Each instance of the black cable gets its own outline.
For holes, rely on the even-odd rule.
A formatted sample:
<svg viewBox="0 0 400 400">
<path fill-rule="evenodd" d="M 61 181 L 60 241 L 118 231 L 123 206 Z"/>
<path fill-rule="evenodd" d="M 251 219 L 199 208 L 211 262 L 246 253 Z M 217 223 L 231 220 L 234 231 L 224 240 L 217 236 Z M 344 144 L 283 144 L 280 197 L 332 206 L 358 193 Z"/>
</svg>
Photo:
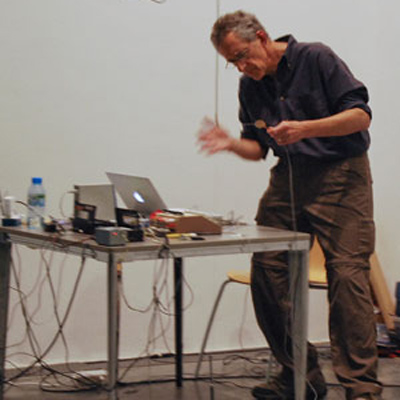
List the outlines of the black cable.
<svg viewBox="0 0 400 400">
<path fill-rule="evenodd" d="M 151 346 L 156 343 L 158 339 L 162 338 L 169 352 L 171 352 L 165 337 L 165 333 L 169 328 L 170 324 L 170 320 L 168 320 L 168 324 L 165 328 L 162 321 L 161 314 L 171 316 L 173 313 L 168 312 L 168 308 L 161 313 L 161 303 L 162 304 L 160 297 L 162 296 L 164 289 L 168 291 L 168 285 L 166 284 L 168 277 L 168 272 L 169 270 L 168 265 L 163 266 L 167 262 L 169 250 L 167 246 L 164 243 L 159 253 L 163 255 L 161 264 L 159 270 L 156 265 L 153 270 L 153 286 L 152 284 L 153 296 L 149 306 L 153 311 L 150 320 L 148 331 L 148 339 L 145 348 L 141 354 L 151 354 Z M 121 375 L 119 379 L 122 380 L 126 375 L 136 364 L 137 360 L 133 360 L 126 368 L 124 372 Z M 154 335 L 157 318 L 161 327 L 161 331 L 158 335 Z M 161 285 L 158 284 L 161 280 Z"/>
<path fill-rule="evenodd" d="M 11 266 L 20 299 L 21 309 L 23 317 L 24 317 L 27 337 L 31 348 L 34 354 L 34 358 L 36 359 L 35 363 L 29 367 L 25 369 L 27 371 L 35 365 L 38 360 L 37 352 L 34 343 L 35 343 L 40 353 L 40 347 L 31 327 L 30 319 L 28 313 L 26 305 L 25 300 L 22 296 L 22 293 L 20 280 L 16 273 L 15 269 L 15 265 L 11 256 Z M 12 380 L 13 378 L 9 379 Z"/>
<path fill-rule="evenodd" d="M 238 384 L 237 382 L 232 382 L 232 380 L 247 379 L 263 379 L 264 377 L 262 373 L 256 374 L 245 374 L 237 375 L 217 374 L 213 373 L 213 383 L 223 385 L 231 386 L 246 390 L 250 390 L 252 386 Z M 118 386 L 136 386 L 169 383 L 175 382 L 175 377 L 171 376 L 165 376 L 164 378 L 149 380 L 144 380 L 128 382 L 118 382 Z M 269 349 L 266 350 L 263 350 L 257 353 L 254 360 L 253 358 L 235 354 L 226 356 L 227 357 L 222 358 L 222 362 L 228 364 L 235 360 L 245 360 L 256 365 L 264 360 L 257 360 L 258 356 L 271 353 Z M 92 390 L 96 387 L 77 387 L 79 388 L 72 387 L 68 389 L 52 388 L 54 389 L 45 388 L 46 391 L 60 392 L 64 392 L 66 393 L 71 392 Z M 209 381 L 211 377 L 207 375 L 199 377 L 185 376 L 183 381 Z M 383 388 L 395 388 L 400 387 L 400 385 L 392 384 L 384 384 Z M 341 387 L 340 383 L 332 383 L 328 382 L 327 387 Z M 158 359 L 149 358 L 149 362 L 159 363 Z M 166 362 L 172 365 L 175 361 L 171 359 Z M 328 347 L 322 346 L 315 346 L 319 349 L 325 349 Z M 66 383 L 58 382 L 62 385 Z"/>
<path fill-rule="evenodd" d="M 56 333 L 54 337 L 46 349 L 38 355 L 33 344 L 34 341 L 38 346 L 38 342 L 31 326 L 30 321 L 24 299 L 20 297 L 21 305 L 21 309 L 25 319 L 26 328 L 28 333 L 28 338 L 31 345 L 31 349 L 34 354 L 35 361 L 31 364 L 18 373 L 4 381 L 5 384 L 19 378 L 27 373 L 38 363 L 42 366 L 47 367 L 44 362 L 43 359 L 53 347 L 57 341 L 61 333 L 62 329 L 65 324 L 71 310 L 72 306 L 81 278 L 84 269 L 86 258 L 82 256 L 82 259 L 77 278 L 75 282 L 71 296 L 65 312 L 64 316 L 60 322 L 59 328 Z M 16 283 L 19 291 L 20 291 L 20 283 L 18 278 L 14 273 L 14 279 L 16 279 Z M 12 271 L 15 272 L 13 259 L 11 258 Z"/>
<path fill-rule="evenodd" d="M 36 322 L 33 317 L 38 313 L 40 309 L 42 304 L 41 300 L 44 283 L 46 282 L 46 276 L 41 277 L 42 273 L 42 268 L 39 268 L 37 277 L 29 292 L 25 294 L 23 291 L 20 291 L 20 296 L 24 299 L 25 303 L 28 301 L 29 297 L 31 297 L 37 290 L 39 287 L 38 294 L 38 303 L 35 309 L 30 313 L 29 318 L 30 322 L 35 325 L 42 325 L 43 323 Z M 25 335 L 20 341 L 7 346 L 7 350 L 8 349 L 22 345 L 26 341 L 27 337 L 27 333 L 25 331 Z M 9 320 L 9 326 L 11 326 L 16 309 L 21 306 L 21 300 L 15 303 L 12 310 L 12 314 Z M 18 251 L 18 246 L 14 246 L 15 252 L 18 255 L 19 261 L 18 265 L 21 265 L 20 259 L 20 255 Z M 21 279 L 20 276 L 21 272 L 19 267 L 18 272 L 14 272 L 17 274 L 19 280 Z M 18 289 L 11 286 L 10 285 L 10 289 L 18 292 Z M 16 354 L 11 354 L 10 357 L 14 356 Z"/>
<path fill-rule="evenodd" d="M 63 331 L 63 327 L 66 322 L 61 320 L 58 311 L 58 303 L 56 294 L 50 272 L 50 266 L 45 259 L 44 260 L 46 267 L 46 271 L 52 296 L 53 297 L 54 311 L 59 328 L 58 332 L 62 339 L 66 353 L 66 364 L 69 371 L 64 372 L 57 370 L 50 366 L 41 364 L 49 373 L 49 375 L 45 376 L 41 383 L 41 389 L 45 391 L 60 391 L 60 388 L 52 389 L 44 386 L 46 380 L 51 376 L 55 378 L 58 382 L 58 375 L 73 381 L 73 385 L 69 391 L 83 391 L 90 390 L 94 388 L 98 388 L 103 386 L 102 384 L 86 376 L 82 373 L 73 370 L 69 362 L 69 351 L 67 342 Z M 71 301 L 75 298 L 78 280 L 80 280 L 83 269 L 81 269 L 77 279 L 71 299 Z M 59 382 L 58 384 L 61 385 L 68 386 L 67 384 Z"/>
<path fill-rule="evenodd" d="M 151 300 L 148 306 L 147 306 L 143 309 L 136 308 L 130 305 L 126 297 L 123 284 L 124 282 L 124 280 L 123 279 L 120 287 L 121 289 L 121 296 L 125 305 L 128 309 L 128 310 L 145 314 L 146 313 L 150 311 L 152 305 L 152 301 L 154 300 Z"/>
<path fill-rule="evenodd" d="M 162 315 L 170 317 L 174 317 L 175 313 L 170 310 L 174 298 L 169 296 L 168 284 L 169 272 L 169 266 L 166 264 L 169 258 L 176 258 L 171 249 L 168 238 L 164 237 L 164 242 L 160 245 L 159 256 L 162 260 L 159 269 L 156 264 L 153 270 L 153 283 L 152 287 L 153 291 L 153 296 L 151 302 L 145 311 L 153 310 L 148 329 L 148 338 L 145 348 L 141 354 L 151 354 L 151 346 L 154 345 L 161 337 L 168 352 L 172 354 L 167 341 L 165 334 L 170 328 L 171 321 L 169 318 L 166 326 L 164 326 Z M 194 294 L 191 287 L 185 278 L 183 278 L 184 287 L 187 287 L 191 295 L 189 303 L 184 307 L 182 311 L 187 310 L 192 304 L 194 300 Z M 122 374 L 120 375 L 119 380 L 122 381 L 127 374 L 136 364 L 138 360 L 135 360 L 127 366 Z M 161 329 L 157 336 L 155 332 L 157 320 Z M 162 301 L 162 297 L 165 291 L 166 302 L 165 305 Z M 135 312 L 137 310 L 132 307 L 127 307 Z"/>
<path fill-rule="evenodd" d="M 74 379 L 66 373 L 58 371 L 46 364 L 43 359 L 61 335 L 67 353 L 68 348 L 62 328 L 63 328 L 78 286 L 83 269 L 85 259 L 83 256 L 81 267 L 75 285 L 71 299 L 64 317 L 62 321 L 58 312 L 58 302 L 56 292 L 50 272 L 50 263 L 45 257 L 45 249 L 41 253 L 41 260 L 44 264 L 46 269 L 46 275 L 52 295 L 55 314 L 58 326 L 58 330 L 53 340 L 44 352 L 41 351 L 36 336 L 32 327 L 33 320 L 33 316 L 28 314 L 26 303 L 27 297 L 22 291 L 19 276 L 16 270 L 16 264 L 12 262 L 14 275 L 17 287 L 16 290 L 19 295 L 19 301 L 25 321 L 27 334 L 31 349 L 33 353 L 34 362 L 24 369 L 20 369 L 18 373 L 5 382 L 10 383 L 25 374 L 38 363 L 49 373 L 41 380 L 41 386 L 42 390 L 51 391 L 65 391 L 60 389 L 47 386 L 48 380 L 52 377 L 61 385 L 67 386 L 65 382 L 63 384 L 58 378 L 58 374 L 64 378 Z M 165 336 L 165 332 L 170 326 L 164 327 L 162 322 L 161 313 L 171 316 L 173 315 L 169 310 L 172 301 L 168 301 L 166 307 L 161 303 L 160 298 L 164 291 L 167 291 L 166 297 L 169 298 L 167 281 L 169 268 L 165 268 L 161 265 L 158 275 L 155 275 L 155 288 L 156 297 L 153 322 L 155 323 L 157 316 L 161 327 L 161 333 L 157 336 L 153 335 L 147 346 L 147 352 L 150 345 L 162 336 L 167 347 L 168 347 Z M 76 388 L 75 386 L 68 388 L 68 391 L 88 390 L 94 387 L 99 387 L 98 383 L 86 388 Z M 167 259 L 171 252 L 165 246 L 167 256 L 163 258 L 163 264 Z M 90 379 L 84 376 L 81 377 L 90 383 Z M 40 286 L 43 287 L 44 277 Z M 162 275 L 163 270 L 167 272 Z M 186 283 L 190 290 L 190 286 Z M 68 359 L 67 364 L 69 365 Z"/>
<path fill-rule="evenodd" d="M 62 325 L 58 310 L 58 301 L 55 289 L 53 283 L 50 271 L 50 265 L 45 258 L 43 253 L 41 250 L 41 256 L 45 266 L 47 278 L 53 303 L 53 311 L 59 328 L 60 336 L 62 340 L 65 350 L 66 363 L 69 368 L 69 351 L 68 346 L 63 330 L 63 325 Z"/>
</svg>

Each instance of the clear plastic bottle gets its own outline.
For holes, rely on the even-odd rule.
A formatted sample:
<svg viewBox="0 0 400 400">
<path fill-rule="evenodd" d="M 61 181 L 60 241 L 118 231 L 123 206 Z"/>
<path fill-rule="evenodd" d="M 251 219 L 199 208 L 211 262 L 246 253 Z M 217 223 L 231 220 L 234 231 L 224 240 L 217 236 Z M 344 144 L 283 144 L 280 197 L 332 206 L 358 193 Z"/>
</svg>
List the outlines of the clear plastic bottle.
<svg viewBox="0 0 400 400">
<path fill-rule="evenodd" d="M 28 197 L 27 201 L 30 208 L 28 210 L 28 227 L 32 229 L 38 229 L 42 228 L 43 220 L 45 213 L 46 194 L 42 182 L 42 178 L 38 177 L 33 177 L 32 182 L 29 188 L 28 193 Z"/>
</svg>

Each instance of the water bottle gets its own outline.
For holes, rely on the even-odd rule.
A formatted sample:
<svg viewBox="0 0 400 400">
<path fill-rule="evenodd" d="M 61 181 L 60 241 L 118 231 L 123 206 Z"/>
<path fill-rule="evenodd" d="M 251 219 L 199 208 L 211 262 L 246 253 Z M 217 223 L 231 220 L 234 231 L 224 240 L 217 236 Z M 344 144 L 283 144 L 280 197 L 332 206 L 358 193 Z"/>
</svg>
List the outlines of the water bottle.
<svg viewBox="0 0 400 400">
<path fill-rule="evenodd" d="M 28 212 L 28 227 L 32 229 L 38 229 L 42 228 L 43 219 L 45 214 L 45 191 L 42 182 L 42 178 L 38 177 L 33 177 L 31 185 L 28 191 L 28 203 L 29 207 Z"/>
</svg>

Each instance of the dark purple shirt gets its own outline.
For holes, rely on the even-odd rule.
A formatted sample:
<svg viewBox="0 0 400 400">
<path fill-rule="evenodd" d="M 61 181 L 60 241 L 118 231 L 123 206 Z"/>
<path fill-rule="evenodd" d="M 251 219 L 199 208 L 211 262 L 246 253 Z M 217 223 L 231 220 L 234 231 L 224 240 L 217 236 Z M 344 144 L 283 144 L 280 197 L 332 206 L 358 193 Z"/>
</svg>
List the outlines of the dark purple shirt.
<svg viewBox="0 0 400 400">
<path fill-rule="evenodd" d="M 367 104 L 369 99 L 366 87 L 355 78 L 345 63 L 328 47 L 320 43 L 299 43 L 290 35 L 277 40 L 288 42 L 288 46 L 278 65 L 277 73 L 273 76 L 267 75 L 260 82 L 243 75 L 240 80 L 239 93 L 240 108 L 239 117 L 243 127 L 241 137 L 258 141 L 264 151 L 264 158 L 271 147 L 275 155 L 281 157 L 285 155 L 285 149 L 279 145 L 262 129 L 258 129 L 252 125 L 255 121 L 261 119 L 266 122 L 267 126 L 274 126 L 284 120 L 309 120 L 327 117 L 348 109 L 359 108 L 365 110 L 371 117 L 371 110 Z M 359 155 L 368 149 L 370 142 L 369 132 L 366 130 L 343 136 L 314 138 L 304 139 L 296 143 L 286 146 L 291 155 L 304 155 L 317 158 L 336 159 Z"/>
</svg>

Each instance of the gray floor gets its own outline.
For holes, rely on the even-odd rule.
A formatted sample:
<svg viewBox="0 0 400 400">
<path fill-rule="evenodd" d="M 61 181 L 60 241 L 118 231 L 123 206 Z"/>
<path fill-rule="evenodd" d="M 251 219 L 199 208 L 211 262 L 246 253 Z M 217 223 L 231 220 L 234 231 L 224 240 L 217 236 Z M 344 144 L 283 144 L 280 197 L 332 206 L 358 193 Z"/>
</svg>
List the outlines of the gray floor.
<svg viewBox="0 0 400 400">
<path fill-rule="evenodd" d="M 56 369 L 65 371 L 65 377 L 59 374 L 47 376 L 42 372 L 36 372 L 18 379 L 11 385 L 7 385 L 4 394 L 4 400 L 18 399 L 37 400 L 78 400 L 82 399 L 111 400 L 156 400 L 248 400 L 252 399 L 250 391 L 253 386 L 258 384 L 265 380 L 266 369 L 266 362 L 269 358 L 269 351 L 249 351 L 245 352 L 214 354 L 203 362 L 200 380 L 193 379 L 196 362 L 196 356 L 185 356 L 184 370 L 185 380 L 182 388 L 177 388 L 173 382 L 174 374 L 174 357 L 168 357 L 120 362 L 119 370 L 121 383 L 115 393 L 111 394 L 100 388 L 93 388 L 89 390 L 82 390 L 86 387 L 67 377 L 78 371 L 105 369 L 105 363 L 71 365 L 67 370 L 63 365 Z M 383 398 L 387 400 L 400 400 L 400 358 L 380 358 L 379 371 L 379 378 L 385 386 Z M 326 400 L 344 399 L 344 394 L 342 389 L 338 384 L 332 370 L 329 350 L 325 348 L 319 348 L 321 365 L 328 384 L 328 393 Z M 276 373 L 277 367 L 272 364 L 272 373 Z M 213 379 L 209 378 L 212 372 Z"/>
</svg>

